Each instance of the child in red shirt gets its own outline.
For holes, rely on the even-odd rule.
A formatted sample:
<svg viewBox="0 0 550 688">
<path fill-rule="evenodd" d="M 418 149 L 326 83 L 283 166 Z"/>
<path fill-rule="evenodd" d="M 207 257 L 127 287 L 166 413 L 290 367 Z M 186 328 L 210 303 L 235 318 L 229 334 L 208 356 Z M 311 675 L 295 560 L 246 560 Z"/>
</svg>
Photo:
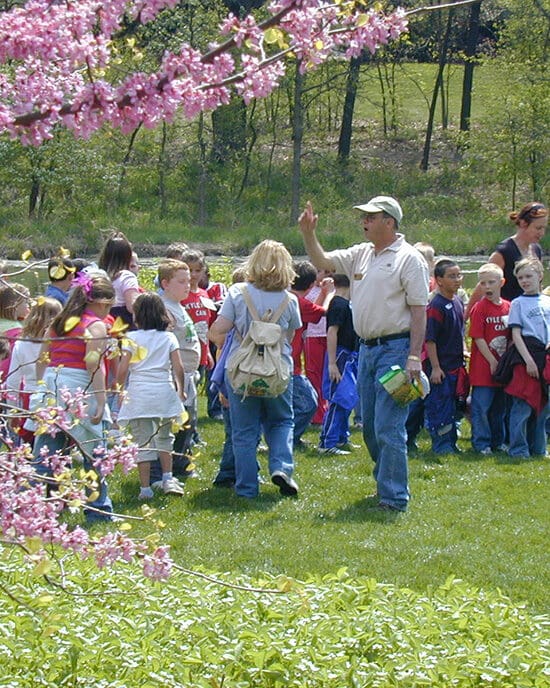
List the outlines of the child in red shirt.
<svg viewBox="0 0 550 688">
<path fill-rule="evenodd" d="M 470 381 L 472 386 L 471 405 L 472 446 L 475 451 L 485 455 L 490 455 L 492 451 L 505 449 L 505 394 L 502 386 L 493 379 L 498 362 L 508 345 L 510 337 L 507 322 L 511 303 L 501 298 L 501 288 L 504 283 L 503 270 L 497 265 L 490 262 L 481 266 L 478 272 L 478 284 L 484 297 L 473 306 L 470 317 L 470 335 L 472 342 L 470 364 Z"/>
</svg>

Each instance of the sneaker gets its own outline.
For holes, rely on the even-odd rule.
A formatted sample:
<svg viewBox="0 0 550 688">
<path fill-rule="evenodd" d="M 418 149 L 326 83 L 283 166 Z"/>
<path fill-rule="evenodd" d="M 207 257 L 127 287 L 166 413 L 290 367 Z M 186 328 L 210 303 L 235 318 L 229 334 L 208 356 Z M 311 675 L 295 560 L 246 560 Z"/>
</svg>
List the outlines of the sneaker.
<svg viewBox="0 0 550 688">
<path fill-rule="evenodd" d="M 337 445 L 340 449 L 349 451 L 350 450 L 360 449 L 362 445 L 352 443 L 348 441 L 349 442 L 338 443 Z"/>
<path fill-rule="evenodd" d="M 495 451 L 502 452 L 507 452 L 509 448 L 508 445 L 503 443 L 504 444 L 501 444 L 496 447 L 495 446 Z"/>
<path fill-rule="evenodd" d="M 184 486 L 176 479 L 173 478 L 162 482 L 162 489 L 164 494 L 183 495 L 184 493 Z"/>
<path fill-rule="evenodd" d="M 487 456 L 492 455 L 492 451 L 490 447 L 486 447 L 482 449 L 477 452 L 482 455 Z"/>
<path fill-rule="evenodd" d="M 320 447 L 319 450 L 319 454 L 324 455 L 350 455 L 351 451 L 347 451 L 338 447 L 334 447 L 326 448 Z"/>
<path fill-rule="evenodd" d="M 282 471 L 274 471 L 271 476 L 272 483 L 278 486 L 282 495 L 289 496 L 293 496 L 297 495 L 298 491 L 298 486 L 294 480 L 287 474 Z"/>
</svg>

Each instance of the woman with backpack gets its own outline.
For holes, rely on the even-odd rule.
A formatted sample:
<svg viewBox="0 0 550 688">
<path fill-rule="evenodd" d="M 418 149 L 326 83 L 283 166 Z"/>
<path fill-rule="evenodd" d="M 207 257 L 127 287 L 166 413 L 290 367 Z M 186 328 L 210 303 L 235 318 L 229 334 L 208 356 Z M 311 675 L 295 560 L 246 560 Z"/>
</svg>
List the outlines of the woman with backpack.
<svg viewBox="0 0 550 688">
<path fill-rule="evenodd" d="M 291 496 L 297 495 L 298 487 L 292 477 L 293 467 L 293 432 L 291 343 L 294 332 L 301 324 L 297 299 L 287 291 L 295 276 L 291 256 L 282 243 L 265 239 L 253 251 L 246 264 L 246 282 L 232 285 L 218 315 L 209 332 L 210 339 L 220 348 L 227 333 L 235 327 L 235 333 L 227 356 L 225 372 L 232 428 L 232 439 L 235 458 L 235 491 L 237 495 L 250 498 L 258 496 L 259 492 L 256 451 L 259 434 L 262 430 L 269 449 L 269 469 L 272 482 L 279 487 L 281 494 Z M 268 337 L 266 346 L 258 345 L 255 335 L 260 332 Z M 254 370 L 248 364 L 255 355 L 259 363 Z"/>
</svg>

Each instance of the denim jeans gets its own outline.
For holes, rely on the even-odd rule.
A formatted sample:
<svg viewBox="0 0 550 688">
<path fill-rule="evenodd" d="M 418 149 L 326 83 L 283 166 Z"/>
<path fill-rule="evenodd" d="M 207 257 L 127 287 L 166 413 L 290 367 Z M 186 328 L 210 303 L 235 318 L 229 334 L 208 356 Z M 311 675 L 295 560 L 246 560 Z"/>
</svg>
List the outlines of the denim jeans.
<svg viewBox="0 0 550 688">
<path fill-rule="evenodd" d="M 505 443 L 505 428 L 506 400 L 504 391 L 501 387 L 473 386 L 471 396 L 471 418 L 472 446 L 475 451 L 481 451 L 488 448 L 495 449 Z"/>
<path fill-rule="evenodd" d="M 303 375 L 293 375 L 293 396 L 294 428 L 293 439 L 294 443 L 298 442 L 309 425 L 317 409 L 318 400 L 318 396 L 311 382 Z"/>
<path fill-rule="evenodd" d="M 213 482 L 235 481 L 235 459 L 233 450 L 231 418 L 229 408 L 222 407 L 222 413 L 223 417 L 225 438 L 218 473 Z"/>
<path fill-rule="evenodd" d="M 545 455 L 547 439 L 546 434 L 546 421 L 549 414 L 549 404 L 537 415 L 534 409 L 522 399 L 513 396 L 510 416 L 509 439 L 510 437 L 509 455 L 515 457 L 526 457 L 537 455 Z"/>
<path fill-rule="evenodd" d="M 377 491 L 380 502 L 404 511 L 409 501 L 408 472 L 405 425 L 409 408 L 399 406 L 379 382 L 379 378 L 389 370 L 392 365 L 398 365 L 405 368 L 409 347 L 409 339 L 396 339 L 377 346 L 368 347 L 362 343 L 359 354 L 358 381 L 359 394 L 362 404 L 363 436 L 371 457 L 375 464 L 373 474 L 377 484 Z"/>
<path fill-rule="evenodd" d="M 238 495 L 246 497 L 256 497 L 259 493 L 256 453 L 258 436 L 262 428 L 268 448 L 269 472 L 282 471 L 288 475 L 292 474 L 294 468 L 293 459 L 293 437 L 294 427 L 293 404 L 293 382 L 292 377 L 286 392 L 274 398 L 244 397 L 234 394 L 226 375 L 226 382 L 231 416 L 233 449 L 235 460 L 235 491 Z"/>
</svg>

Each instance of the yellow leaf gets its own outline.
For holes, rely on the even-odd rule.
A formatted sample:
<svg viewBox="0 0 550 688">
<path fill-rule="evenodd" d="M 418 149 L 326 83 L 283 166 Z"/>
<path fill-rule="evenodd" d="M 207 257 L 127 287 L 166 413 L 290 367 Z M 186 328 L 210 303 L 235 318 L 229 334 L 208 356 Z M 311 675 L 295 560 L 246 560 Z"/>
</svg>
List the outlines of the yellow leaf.
<svg viewBox="0 0 550 688">
<path fill-rule="evenodd" d="M 62 246 L 60 246 L 59 251 L 59 255 L 62 257 L 70 257 L 70 250 L 67 249 Z"/>
<path fill-rule="evenodd" d="M 100 359 L 100 355 L 99 351 L 95 350 L 89 350 L 84 357 L 84 361 L 89 364 L 96 364 L 98 363 Z"/>
<path fill-rule="evenodd" d="M 148 352 L 146 348 L 142 346 L 138 346 L 133 352 L 129 363 L 136 363 L 141 361 L 146 358 Z"/>
<path fill-rule="evenodd" d="M 32 252 L 31 250 L 27 250 L 23 252 L 21 256 L 21 260 L 26 261 L 28 261 L 32 256 Z"/>
<path fill-rule="evenodd" d="M 36 300 L 36 305 L 41 306 L 45 303 L 45 297 L 41 295 Z"/>
<path fill-rule="evenodd" d="M 28 551 L 33 554 L 39 551 L 43 548 L 43 543 L 40 537 L 35 536 L 25 538 L 25 546 Z"/>
<path fill-rule="evenodd" d="M 65 332 L 69 332 L 77 326 L 80 322 L 80 318 L 76 316 L 72 316 L 67 319 L 64 326 L 64 330 Z"/>
<path fill-rule="evenodd" d="M 49 273 L 50 279 L 59 280 L 63 279 L 66 275 L 66 270 L 63 265 L 58 265 L 50 267 Z"/>
<path fill-rule="evenodd" d="M 119 530 L 123 532 L 126 532 L 131 530 L 132 529 L 132 525 L 126 521 L 119 526 Z"/>
<path fill-rule="evenodd" d="M 264 39 L 266 43 L 271 44 L 277 43 L 282 40 L 283 36 L 282 32 L 278 29 L 273 27 L 266 30 L 264 34 Z"/>
<path fill-rule="evenodd" d="M 368 22 L 369 19 L 367 14 L 359 14 L 356 21 L 356 26 L 359 27 L 365 26 Z"/>
<path fill-rule="evenodd" d="M 51 561 L 48 559 L 42 559 L 35 567 L 33 571 L 33 575 L 38 576 L 42 576 L 48 574 L 51 569 Z"/>
<path fill-rule="evenodd" d="M 116 335 L 120 334 L 128 329 L 129 325 L 125 322 L 124 322 L 120 316 L 117 316 L 110 329 L 110 335 Z"/>
<path fill-rule="evenodd" d="M 40 596 L 34 600 L 34 604 L 38 606 L 44 606 L 48 605 L 52 603 L 54 599 L 54 595 L 52 595 L 45 594 Z"/>
<path fill-rule="evenodd" d="M 129 47 L 132 48 L 135 46 L 136 40 L 135 38 L 128 38 L 126 42 Z"/>
<path fill-rule="evenodd" d="M 88 502 L 92 502 L 96 501 L 99 497 L 99 493 L 96 489 L 95 491 L 93 491 L 88 495 L 87 496 L 87 500 Z"/>
</svg>

